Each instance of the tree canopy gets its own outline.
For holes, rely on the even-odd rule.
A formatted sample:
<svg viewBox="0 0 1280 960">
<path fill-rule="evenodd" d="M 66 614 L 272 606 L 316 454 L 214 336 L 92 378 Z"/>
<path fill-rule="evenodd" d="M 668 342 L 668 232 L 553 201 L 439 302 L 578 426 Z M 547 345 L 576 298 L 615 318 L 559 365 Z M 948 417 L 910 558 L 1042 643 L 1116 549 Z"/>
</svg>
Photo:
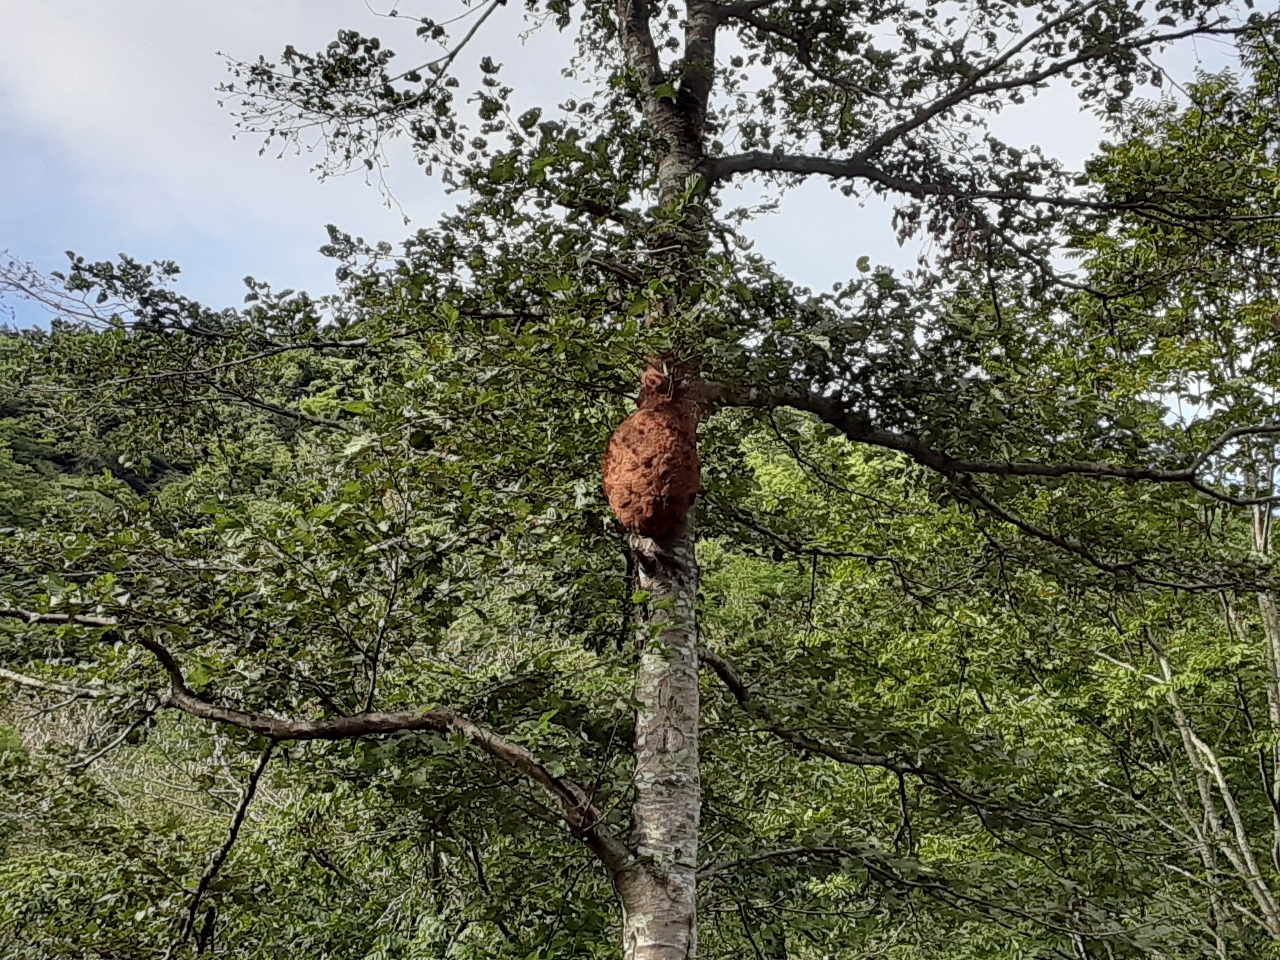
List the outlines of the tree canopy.
<svg viewBox="0 0 1280 960">
<path fill-rule="evenodd" d="M 347 29 L 323 51 L 233 62 L 223 97 L 240 126 L 274 144 L 316 148 L 320 175 L 380 167 L 394 138 L 460 193 L 459 210 L 393 247 L 329 229 L 340 292 L 320 299 L 250 280 L 244 306 L 219 310 L 178 294 L 176 264 L 81 259 L 48 278 L 15 261 L 0 268 L 2 289 L 48 306 L 52 325 L 0 336 L 0 953 L 7 957 L 276 957 L 978 958 L 1267 957 L 1280 945 L 1280 626 L 1272 543 L 1277 417 L 1277 23 L 1219 2 L 846 3 L 839 0 L 525 5 L 526 22 L 576 37 L 568 72 L 584 95 L 521 112 L 485 37 L 515 13 L 490 0 L 438 21 L 397 10 L 382 40 Z M 825 293 L 796 286 L 750 246 L 751 211 L 730 209 L 727 186 L 752 177 L 781 192 L 813 176 L 831 182 L 835 205 L 885 195 L 900 235 L 930 240 L 916 268 L 903 272 L 851 257 L 849 278 Z M 692 516 L 668 541 L 624 531 L 601 493 L 601 455 L 653 364 L 698 397 L 702 489 Z M 1107 123 L 1107 138 L 1082 171 L 988 132 L 991 117 L 1059 83 Z M 1237 72 L 1167 77 L 1159 51 L 1189 37 L 1234 44 Z M 479 60 L 479 89 L 464 99 L 458 69 Z M 425 43 L 441 51 L 403 59 L 391 47 Z"/>
</svg>

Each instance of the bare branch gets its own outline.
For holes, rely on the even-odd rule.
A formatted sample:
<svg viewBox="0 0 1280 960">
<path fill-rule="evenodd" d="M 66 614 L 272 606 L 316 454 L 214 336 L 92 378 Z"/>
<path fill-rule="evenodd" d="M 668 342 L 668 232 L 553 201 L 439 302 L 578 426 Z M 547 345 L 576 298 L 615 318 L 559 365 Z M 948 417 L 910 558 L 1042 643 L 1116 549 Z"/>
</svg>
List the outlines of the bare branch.
<svg viewBox="0 0 1280 960">
<path fill-rule="evenodd" d="M 247 393 L 232 390 L 226 387 L 204 381 L 216 392 L 218 397 L 245 404 L 283 417 L 301 422 L 349 433 L 354 432 L 354 428 L 349 424 L 291 409 L 259 398 Z"/>
<path fill-rule="evenodd" d="M 710 184 L 743 173 L 784 173 L 804 176 L 823 175 L 835 179 L 859 179 L 920 200 L 940 197 L 1033 205 L 1111 213 L 1129 212 L 1170 223 L 1212 222 L 1216 223 L 1273 221 L 1280 218 L 1277 214 L 1246 215 L 1198 214 L 1183 210 L 1172 210 L 1168 206 L 1152 200 L 1113 201 L 1074 196 L 1031 193 L 1027 191 L 971 188 L 959 183 L 917 181 L 889 173 L 856 157 L 843 160 L 820 156 L 751 151 L 745 153 L 710 159 L 704 164 L 703 175 Z"/>
<path fill-rule="evenodd" d="M 902 562 L 900 558 L 866 552 L 846 550 L 836 550 L 814 545 L 808 545 L 797 543 L 763 525 L 757 523 L 745 515 L 729 508 L 725 510 L 732 522 L 766 537 L 782 546 L 792 553 L 805 556 L 835 559 L 861 559 L 869 564 L 888 563 L 898 572 Z M 721 503 L 722 508 L 728 506 Z"/>
<path fill-rule="evenodd" d="M 437 82 L 445 73 L 462 50 L 475 36 L 485 22 L 499 6 L 505 5 L 506 0 L 493 0 L 485 8 L 481 16 L 471 27 L 463 39 L 444 56 L 421 66 L 418 70 L 429 69 L 437 75 Z"/>
<path fill-rule="evenodd" d="M 70 766 L 70 770 L 85 770 L 95 762 L 115 749 L 140 727 L 151 719 L 159 708 L 158 704 L 149 708 L 125 728 L 120 734 L 94 753 Z"/>
<path fill-rule="evenodd" d="M 943 794 L 951 797 L 973 810 L 993 837 L 1003 843 L 1007 843 L 988 821 L 988 814 L 995 813 L 1080 834 L 1096 832 L 1097 828 L 1054 816 L 1040 817 L 973 793 L 939 770 L 905 757 L 851 750 L 813 738 L 780 722 L 766 705 L 760 702 L 726 659 L 708 648 L 698 647 L 699 661 L 713 670 L 745 711 L 761 722 L 766 730 L 804 753 L 825 757 L 836 762 L 852 766 L 880 768 L 900 776 L 913 776 Z M 1020 846 L 1013 845 L 1021 854 L 1036 856 Z"/>
<path fill-rule="evenodd" d="M 371 712 L 325 720 L 307 721 L 284 720 L 210 704 L 177 684 L 164 703 L 197 717 L 243 728 L 275 740 L 335 740 L 398 732 L 431 731 L 447 735 L 460 734 L 486 754 L 514 769 L 540 786 L 555 804 L 560 814 L 575 835 L 584 841 L 610 870 L 622 869 L 629 857 L 629 851 L 604 828 L 599 813 L 576 784 L 551 774 L 528 750 L 444 707 L 418 713 L 393 713 Z"/>
<path fill-rule="evenodd" d="M 61 625 L 71 624 L 97 628 L 110 628 L 118 625 L 117 621 L 112 618 L 80 615 L 45 613 L 41 613 L 17 609 L 6 609 L 0 608 L 0 618 L 18 619 L 28 624 Z"/>
<path fill-rule="evenodd" d="M 643 217 L 635 211 L 613 206 L 587 198 L 580 198 L 564 194 L 555 197 L 554 203 L 568 210 L 583 213 L 596 218 L 611 221 L 625 228 L 639 231 L 644 225 Z"/>
<path fill-rule="evenodd" d="M 1173 581 L 1150 576 L 1141 572 L 1140 567 L 1143 562 L 1141 558 L 1120 562 L 1107 561 L 1099 557 L 1074 539 L 1045 530 L 1006 510 L 993 500 L 973 482 L 961 483 L 962 489 L 988 512 L 1002 521 L 1015 527 L 1030 536 L 1057 547 L 1079 557 L 1098 570 L 1118 576 L 1125 575 L 1131 576 L 1136 582 L 1166 588 L 1197 592 L 1237 589 L 1247 586 L 1256 587 L 1258 584 L 1238 581 L 1209 582 L 1205 581 Z"/>
<path fill-rule="evenodd" d="M 861 852 L 854 848 L 830 846 L 817 846 L 813 847 L 794 847 L 760 852 L 732 860 L 713 863 L 699 869 L 697 879 L 701 882 L 722 874 L 732 872 L 742 867 L 765 861 L 809 857 L 840 858 L 862 859 Z"/>
<path fill-rule="evenodd" d="M 60 694 L 75 699 L 97 699 L 111 695 L 110 691 L 99 689 L 82 688 L 29 676 L 0 667 L 0 679 L 9 681 L 18 685 Z"/>
<path fill-rule="evenodd" d="M 699 659 L 716 673 L 742 707 L 766 725 L 767 729 L 781 739 L 806 752 L 824 756 L 848 765 L 882 768 L 897 773 L 921 774 L 922 768 L 908 761 L 893 758 L 886 755 L 847 750 L 819 741 L 779 723 L 769 708 L 755 698 L 749 688 L 740 678 L 731 664 L 717 653 L 705 647 L 699 647 Z"/>
<path fill-rule="evenodd" d="M 310 847 L 306 851 L 320 867 L 331 872 L 345 883 L 363 891 L 362 885 L 358 883 L 336 862 L 328 851 L 322 848 Z"/>
</svg>

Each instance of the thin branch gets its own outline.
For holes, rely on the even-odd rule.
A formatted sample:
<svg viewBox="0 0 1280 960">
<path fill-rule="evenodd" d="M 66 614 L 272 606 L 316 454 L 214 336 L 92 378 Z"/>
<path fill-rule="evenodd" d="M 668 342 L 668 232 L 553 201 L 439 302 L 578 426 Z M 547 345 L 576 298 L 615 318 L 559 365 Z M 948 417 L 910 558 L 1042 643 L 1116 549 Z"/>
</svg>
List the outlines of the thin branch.
<svg viewBox="0 0 1280 960">
<path fill-rule="evenodd" d="M 603 270 L 616 276 L 632 285 L 638 285 L 642 283 L 644 278 L 642 274 L 621 265 L 597 256 L 590 256 L 587 262 Z"/>
<path fill-rule="evenodd" d="M 626 228 L 639 231 L 644 225 L 643 216 L 635 211 L 609 205 L 586 198 L 581 198 L 565 195 L 559 195 L 553 199 L 556 204 L 572 211 L 584 213 L 599 219 L 606 219 Z"/>
<path fill-rule="evenodd" d="M 487 897 L 493 900 L 493 892 L 488 882 L 479 851 L 475 843 L 469 841 L 468 845 L 476 871 L 479 884 Z M 512 933 L 500 916 L 495 916 L 494 921 L 500 931 L 508 941 L 519 943 L 518 939 Z"/>
<path fill-rule="evenodd" d="M 769 708 L 757 700 L 729 662 L 709 648 L 699 647 L 699 660 L 714 671 L 741 706 L 764 723 L 770 732 L 806 752 L 826 756 L 839 762 L 855 766 L 878 767 L 897 773 L 922 774 L 923 768 L 908 761 L 895 759 L 886 755 L 851 751 L 819 741 L 779 723 Z"/>
<path fill-rule="evenodd" d="M 473 39 L 485 22 L 499 6 L 505 5 L 506 0 L 494 0 L 485 9 L 481 16 L 457 45 L 444 56 L 421 66 L 417 69 L 429 69 L 436 74 L 438 82 L 464 47 Z"/>
<path fill-rule="evenodd" d="M 758 960 L 765 960 L 764 956 L 751 930 L 744 904 L 739 900 L 736 904 L 737 910 L 743 929 L 757 959 Z"/>
<path fill-rule="evenodd" d="M 127 740 L 129 736 L 152 718 L 159 708 L 159 704 L 149 708 L 131 723 L 116 737 L 93 754 L 71 765 L 69 769 L 73 771 L 80 771 L 86 769 L 99 759 L 111 752 Z"/>
<path fill-rule="evenodd" d="M 181 946 L 188 940 L 195 925 L 198 909 L 201 901 L 231 852 L 247 814 L 261 778 L 269 762 L 275 743 L 269 743 L 261 752 L 257 765 L 250 775 L 240 803 L 234 815 L 227 838 L 215 854 L 202 876 L 188 908 L 187 916 L 177 946 Z M 173 944 L 166 952 L 166 956 L 170 955 L 174 948 Z"/>
<path fill-rule="evenodd" d="M 33 612 L 19 609 L 8 609 L 0 608 L 0 618 L 18 619 L 30 625 L 40 624 L 49 625 L 77 625 L 98 628 L 108 628 L 117 626 L 118 622 L 112 618 L 93 616 Z"/>
<path fill-rule="evenodd" d="M 1140 571 L 1141 558 L 1122 562 L 1107 561 L 1097 556 L 1076 540 L 1041 528 L 1006 510 L 993 500 L 974 482 L 961 483 L 961 487 L 979 505 L 996 518 L 1015 527 L 1026 534 L 1081 558 L 1096 569 L 1116 576 L 1129 575 L 1137 582 L 1154 586 L 1195 592 L 1214 591 L 1235 588 L 1245 585 L 1239 582 L 1174 581 L 1148 576 Z"/>
<path fill-rule="evenodd" d="M 1009 843 L 987 823 L 986 812 L 993 811 L 1031 823 L 1037 823 L 1081 833 L 1089 832 L 1091 827 L 1056 817 L 1039 817 L 1027 814 L 970 792 L 939 770 L 905 758 L 848 749 L 813 738 L 780 722 L 769 708 L 758 700 L 726 659 L 708 648 L 698 647 L 699 661 L 714 671 L 744 710 L 762 723 L 767 731 L 805 753 L 820 756 L 851 766 L 880 768 L 900 776 L 907 775 L 913 776 L 944 794 L 949 795 L 974 810 L 986 829 L 1000 842 Z M 1009 844 L 1022 854 L 1036 856 L 1020 846 Z"/>
<path fill-rule="evenodd" d="M 392 733 L 422 731 L 461 736 L 485 753 L 537 784 L 554 804 L 571 831 L 613 872 L 623 869 L 632 859 L 631 851 L 604 826 L 599 813 L 579 785 L 551 773 L 527 748 L 515 743 L 453 711 L 443 707 L 421 712 L 370 712 L 319 720 L 290 720 L 219 706 L 201 698 L 186 685 L 182 668 L 169 650 L 151 637 L 136 635 L 132 639 L 154 655 L 169 676 L 171 690 L 159 705 L 183 711 L 195 717 L 245 729 L 276 742 L 290 740 L 337 740 Z M 64 614 L 43 614 L 24 610 L 0 609 L 0 617 L 12 617 L 31 624 L 80 625 L 99 628 L 119 626 L 115 619 Z"/>
<path fill-rule="evenodd" d="M 1107 55 L 1111 51 L 1105 47 L 1086 49 L 1074 57 L 1058 62 L 1043 70 L 1004 81 L 982 85 L 980 81 L 1001 69 L 1033 42 L 1062 24 L 1098 5 L 1101 0 L 1093 0 L 1043 23 L 1011 46 L 1002 54 L 974 71 L 950 92 L 917 110 L 915 114 L 882 133 L 856 155 L 858 160 L 865 161 L 935 117 L 972 98 L 992 92 L 1037 84 L 1078 64 Z"/>
<path fill-rule="evenodd" d="M 746 516 L 730 509 L 724 509 L 733 523 L 764 536 L 786 548 L 789 552 L 800 555 L 833 559 L 860 559 L 870 564 L 881 563 L 892 564 L 896 572 L 903 561 L 896 557 L 859 551 L 839 550 L 812 545 L 799 544 L 755 522 Z M 725 508 L 726 504 L 720 503 L 721 508 Z"/>
<path fill-rule="evenodd" d="M 333 858 L 324 848 L 308 847 L 306 852 L 320 867 L 331 872 L 345 883 L 364 893 L 362 886 L 353 879 Z"/>
<path fill-rule="evenodd" d="M 32 677 L 0 667 L 0 678 L 25 687 L 56 693 L 76 699 L 98 699 L 111 695 L 109 691 L 77 687 Z"/>
<path fill-rule="evenodd" d="M 732 872 L 744 867 L 766 861 L 808 857 L 863 859 L 861 853 L 853 848 L 832 846 L 816 846 L 814 847 L 793 847 L 755 853 L 736 859 L 712 863 L 699 869 L 697 875 L 698 882 L 702 882 L 723 874 Z"/>
<path fill-rule="evenodd" d="M 1280 494 L 1265 497 L 1243 498 L 1224 493 L 1209 486 L 1200 478 L 1199 472 L 1208 456 L 1231 440 L 1242 436 L 1280 434 L 1280 424 L 1262 424 L 1233 428 L 1215 440 L 1186 467 L 1166 468 L 1153 465 L 1130 465 L 1091 461 L 1044 463 L 958 458 L 929 446 L 916 436 L 874 427 L 866 417 L 846 408 L 840 399 L 811 392 L 775 392 L 753 387 L 708 384 L 707 391 L 710 400 L 720 405 L 769 410 L 779 407 L 788 407 L 813 414 L 845 435 L 849 440 L 903 453 L 916 462 L 948 477 L 973 474 L 1013 477 L 1033 477 L 1054 478 L 1077 475 L 1160 483 L 1182 483 L 1218 501 L 1237 506 L 1247 506 L 1280 503 Z"/>
<path fill-rule="evenodd" d="M 370 342 L 367 337 L 344 341 L 322 341 L 279 344 L 269 349 L 247 356 L 205 367 L 190 369 L 174 369 L 107 380 L 90 388 L 77 388 L 95 390 L 104 387 L 119 386 L 142 381 L 189 377 L 200 377 L 218 371 L 241 366 L 291 352 L 309 350 L 355 349 L 369 346 Z"/>
<path fill-rule="evenodd" d="M 349 433 L 355 432 L 355 428 L 349 424 L 295 410 L 260 399 L 249 394 L 232 390 L 225 386 L 221 386 L 202 379 L 209 386 L 221 397 L 241 402 L 253 407 L 287 418 L 314 425 Z"/>
<path fill-rule="evenodd" d="M 587 844 L 611 870 L 622 869 L 630 855 L 625 846 L 605 831 L 598 813 L 580 788 L 568 780 L 553 775 L 526 749 L 446 708 L 438 708 L 420 713 L 365 713 L 325 720 L 307 721 L 285 720 L 218 706 L 197 697 L 183 686 L 176 684 L 164 704 L 201 718 L 246 729 L 274 740 L 333 740 L 399 732 L 430 731 L 447 735 L 460 734 L 485 753 L 511 767 L 541 787 L 554 803 L 573 833 Z"/>
</svg>

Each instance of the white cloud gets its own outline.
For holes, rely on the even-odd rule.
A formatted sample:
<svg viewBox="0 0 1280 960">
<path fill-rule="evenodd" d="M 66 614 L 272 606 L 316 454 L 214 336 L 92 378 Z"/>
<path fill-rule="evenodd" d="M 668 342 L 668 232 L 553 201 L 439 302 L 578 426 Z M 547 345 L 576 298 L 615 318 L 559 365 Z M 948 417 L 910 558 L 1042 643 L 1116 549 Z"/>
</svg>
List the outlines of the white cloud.
<svg viewBox="0 0 1280 960">
<path fill-rule="evenodd" d="M 320 48 L 343 26 L 380 34 L 408 60 L 416 53 L 408 24 L 373 20 L 363 0 L 219 0 L 218 4 L 171 0 L 0 0 L 0 130 L 0 247 L 54 269 L 67 246 L 99 259 L 125 251 L 147 258 L 174 257 L 185 266 L 184 290 L 219 304 L 239 300 L 241 276 L 252 273 L 279 285 L 329 289 L 331 266 L 314 252 L 324 240 L 323 224 L 330 221 L 360 235 L 396 240 L 406 232 L 398 212 L 387 208 L 358 175 L 319 184 L 309 173 L 308 157 L 259 158 L 255 140 L 232 140 L 233 119 L 217 105 L 216 87 L 227 75 L 218 50 L 243 58 L 276 54 L 289 42 L 303 49 Z M 752 228 L 761 249 L 801 282 L 822 288 L 849 275 L 858 256 L 905 266 L 913 253 L 896 249 L 885 203 L 872 199 L 864 208 L 815 182 L 786 197 L 779 215 L 764 218 Z M 511 4 L 490 19 L 471 59 L 494 50 L 505 63 L 504 79 L 517 81 L 522 102 L 547 102 L 567 90 L 557 73 L 568 41 L 549 30 L 523 48 L 515 38 L 521 5 Z M 1036 143 L 1076 167 L 1096 144 L 1100 129 L 1092 115 L 1079 113 L 1069 91 L 1052 91 L 998 120 L 998 132 L 1024 144 Z M 417 226 L 429 224 L 453 202 L 403 154 L 396 154 L 390 183 Z M 1186 44 L 1170 56 L 1178 74 L 1186 77 L 1203 51 L 1220 67 L 1223 47 L 1201 44 L 1200 52 Z"/>
<path fill-rule="evenodd" d="M 233 140 L 233 119 L 217 105 L 216 85 L 227 76 L 218 50 L 243 58 L 276 54 L 289 42 L 305 49 L 324 46 L 344 24 L 368 30 L 400 26 L 374 21 L 359 0 L 288 0 L 267 4 L 252 0 L 221 0 L 216 4 L 145 0 L 71 0 L 57 4 L 0 0 L 0 123 L 7 132 L 1 152 L 0 246 L 51 268 L 51 260 L 67 245 L 99 258 L 124 250 L 148 257 L 180 256 L 192 291 L 224 302 L 238 300 L 239 278 L 250 272 L 289 285 L 328 288 L 329 264 L 313 252 L 324 240 L 323 224 L 331 221 L 361 235 L 396 239 L 405 232 L 400 212 L 386 207 L 359 175 L 319 183 L 310 174 L 308 157 L 260 157 L 255 139 Z M 396 197 L 418 224 L 430 223 L 449 203 L 438 183 L 428 180 L 407 156 L 397 154 L 392 183 Z"/>
</svg>

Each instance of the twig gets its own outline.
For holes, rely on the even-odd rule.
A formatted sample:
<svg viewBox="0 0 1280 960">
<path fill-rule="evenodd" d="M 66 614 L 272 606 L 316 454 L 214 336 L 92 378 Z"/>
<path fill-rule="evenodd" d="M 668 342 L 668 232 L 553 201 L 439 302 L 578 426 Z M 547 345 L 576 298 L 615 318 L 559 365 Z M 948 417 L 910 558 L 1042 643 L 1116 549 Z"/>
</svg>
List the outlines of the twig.
<svg viewBox="0 0 1280 960">
<path fill-rule="evenodd" d="M 76 687 L 52 681 L 43 680 L 12 671 L 4 668 L 0 668 L 0 678 L 22 686 L 61 694 L 76 699 L 97 699 L 110 695 L 108 691 Z"/>
<path fill-rule="evenodd" d="M 227 837 L 210 862 L 200 880 L 189 907 L 180 938 L 166 950 L 165 957 L 170 957 L 174 949 L 186 943 L 194 927 L 200 902 L 230 854 L 245 819 L 260 779 L 268 764 L 275 746 L 275 742 L 269 742 L 261 753 L 257 764 L 249 778 L 239 806 L 236 811 Z"/>
<path fill-rule="evenodd" d="M 139 717 L 130 724 L 114 739 L 90 756 L 68 767 L 73 771 L 80 771 L 86 769 L 99 759 L 109 753 L 122 743 L 135 731 L 154 716 L 159 707 L 158 705 L 149 708 Z"/>
</svg>

